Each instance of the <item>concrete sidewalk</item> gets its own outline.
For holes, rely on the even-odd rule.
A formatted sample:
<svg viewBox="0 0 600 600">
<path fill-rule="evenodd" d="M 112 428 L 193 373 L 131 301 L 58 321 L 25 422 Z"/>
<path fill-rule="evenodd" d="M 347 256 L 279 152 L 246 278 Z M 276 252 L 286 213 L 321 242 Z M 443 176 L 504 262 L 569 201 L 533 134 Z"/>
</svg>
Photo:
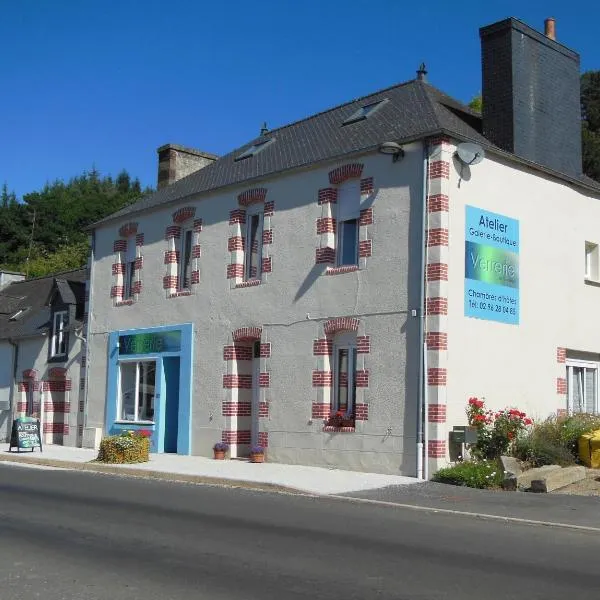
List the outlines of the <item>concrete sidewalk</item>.
<svg viewBox="0 0 600 600">
<path fill-rule="evenodd" d="M 299 492 L 320 495 L 357 493 L 390 486 L 404 486 L 418 483 L 417 479 L 408 477 L 341 470 L 337 469 L 273 463 L 254 464 L 243 460 L 216 460 L 204 457 L 169 454 L 152 454 L 149 462 L 129 465 L 112 465 L 91 462 L 96 458 L 97 452 L 93 450 L 52 445 L 46 445 L 41 453 L 37 448 L 33 452 L 26 450 L 8 452 L 8 444 L 0 444 L 0 461 L 16 462 L 118 474 L 122 474 L 199 483 L 211 483 Z"/>
</svg>

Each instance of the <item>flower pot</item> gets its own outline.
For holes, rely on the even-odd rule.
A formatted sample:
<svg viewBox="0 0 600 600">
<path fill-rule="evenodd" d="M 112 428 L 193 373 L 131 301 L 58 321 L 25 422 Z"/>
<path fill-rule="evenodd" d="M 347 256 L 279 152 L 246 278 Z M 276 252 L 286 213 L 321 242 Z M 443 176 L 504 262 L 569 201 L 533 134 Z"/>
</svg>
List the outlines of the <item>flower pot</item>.
<svg viewBox="0 0 600 600">
<path fill-rule="evenodd" d="M 264 463 L 265 457 L 266 456 L 262 453 L 259 454 L 255 453 L 251 453 L 250 456 L 250 462 L 253 463 Z"/>
<path fill-rule="evenodd" d="M 224 460 L 226 452 L 225 451 L 215 450 L 214 451 L 214 459 L 217 460 Z"/>
<path fill-rule="evenodd" d="M 350 419 L 345 419 L 341 421 L 340 427 L 354 428 L 355 427 L 355 423 L 354 420 Z"/>
</svg>

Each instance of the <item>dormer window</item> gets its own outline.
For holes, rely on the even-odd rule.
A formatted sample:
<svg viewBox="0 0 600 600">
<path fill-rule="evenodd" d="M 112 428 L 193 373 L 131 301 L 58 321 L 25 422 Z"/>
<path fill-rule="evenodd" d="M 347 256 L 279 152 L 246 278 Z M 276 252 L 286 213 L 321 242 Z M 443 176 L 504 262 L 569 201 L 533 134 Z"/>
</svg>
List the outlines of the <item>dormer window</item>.
<svg viewBox="0 0 600 600">
<path fill-rule="evenodd" d="M 254 156 L 263 150 L 268 146 L 276 140 L 272 138 L 270 139 L 264 140 L 256 143 L 247 149 L 233 160 L 240 161 Z"/>
<path fill-rule="evenodd" d="M 357 122 L 366 119 L 371 116 L 389 101 L 385 99 L 379 101 L 364 105 L 343 121 L 342 126 Z"/>
<path fill-rule="evenodd" d="M 67 353 L 67 332 L 66 330 L 68 322 L 68 311 L 58 311 L 53 313 L 52 324 L 51 351 L 51 357 L 66 357 Z"/>
</svg>

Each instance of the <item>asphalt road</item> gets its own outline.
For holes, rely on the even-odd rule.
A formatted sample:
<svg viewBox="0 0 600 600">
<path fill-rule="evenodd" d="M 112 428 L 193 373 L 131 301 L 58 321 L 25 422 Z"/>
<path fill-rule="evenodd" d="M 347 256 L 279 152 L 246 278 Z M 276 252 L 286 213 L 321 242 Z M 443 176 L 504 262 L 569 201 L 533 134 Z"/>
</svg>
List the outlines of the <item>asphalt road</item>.
<svg viewBox="0 0 600 600">
<path fill-rule="evenodd" d="M 512 524 L 326 499 L 114 477 L 80 472 L 35 470 L 0 464 L 0 600 L 121 600 L 240 599 L 283 600 L 300 598 L 457 600 L 558 599 L 597 600 L 600 596 L 600 534 Z"/>
</svg>

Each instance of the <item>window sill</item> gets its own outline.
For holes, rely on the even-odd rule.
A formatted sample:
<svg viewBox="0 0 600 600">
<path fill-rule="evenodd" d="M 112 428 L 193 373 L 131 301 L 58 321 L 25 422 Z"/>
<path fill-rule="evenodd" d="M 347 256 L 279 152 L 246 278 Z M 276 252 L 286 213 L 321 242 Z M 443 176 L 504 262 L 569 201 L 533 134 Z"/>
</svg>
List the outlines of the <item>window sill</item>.
<svg viewBox="0 0 600 600">
<path fill-rule="evenodd" d="M 60 354 L 62 355 L 57 355 L 51 356 L 48 358 L 48 362 L 55 363 L 63 363 L 68 361 L 68 355 L 66 354 Z"/>
<path fill-rule="evenodd" d="M 355 432 L 355 427 L 343 427 L 327 426 L 327 425 L 323 427 L 323 432 L 327 432 L 330 433 L 334 432 L 345 433 L 351 433 Z"/>
<path fill-rule="evenodd" d="M 358 265 L 344 265 L 346 266 L 332 267 L 327 267 L 325 274 L 328 275 L 334 275 L 358 271 L 359 269 Z"/>
<path fill-rule="evenodd" d="M 236 289 L 239 288 L 243 288 L 256 286 L 261 284 L 262 283 L 261 279 L 252 279 L 236 284 Z"/>
<path fill-rule="evenodd" d="M 181 297 L 190 296 L 192 295 L 192 291 L 188 289 L 182 289 L 170 294 L 169 294 L 168 298 L 174 298 Z"/>
<path fill-rule="evenodd" d="M 596 287 L 600 287 L 600 280 L 596 280 L 588 278 L 584 278 L 584 282 L 587 286 L 588 285 Z"/>
<path fill-rule="evenodd" d="M 154 426 L 156 422 L 152 421 L 135 421 L 121 420 L 117 420 L 113 423 L 119 425 L 140 426 Z"/>
<path fill-rule="evenodd" d="M 115 307 L 128 306 L 130 306 L 134 304 L 134 300 L 132 299 L 126 299 L 128 300 L 119 301 L 115 303 Z"/>
</svg>

